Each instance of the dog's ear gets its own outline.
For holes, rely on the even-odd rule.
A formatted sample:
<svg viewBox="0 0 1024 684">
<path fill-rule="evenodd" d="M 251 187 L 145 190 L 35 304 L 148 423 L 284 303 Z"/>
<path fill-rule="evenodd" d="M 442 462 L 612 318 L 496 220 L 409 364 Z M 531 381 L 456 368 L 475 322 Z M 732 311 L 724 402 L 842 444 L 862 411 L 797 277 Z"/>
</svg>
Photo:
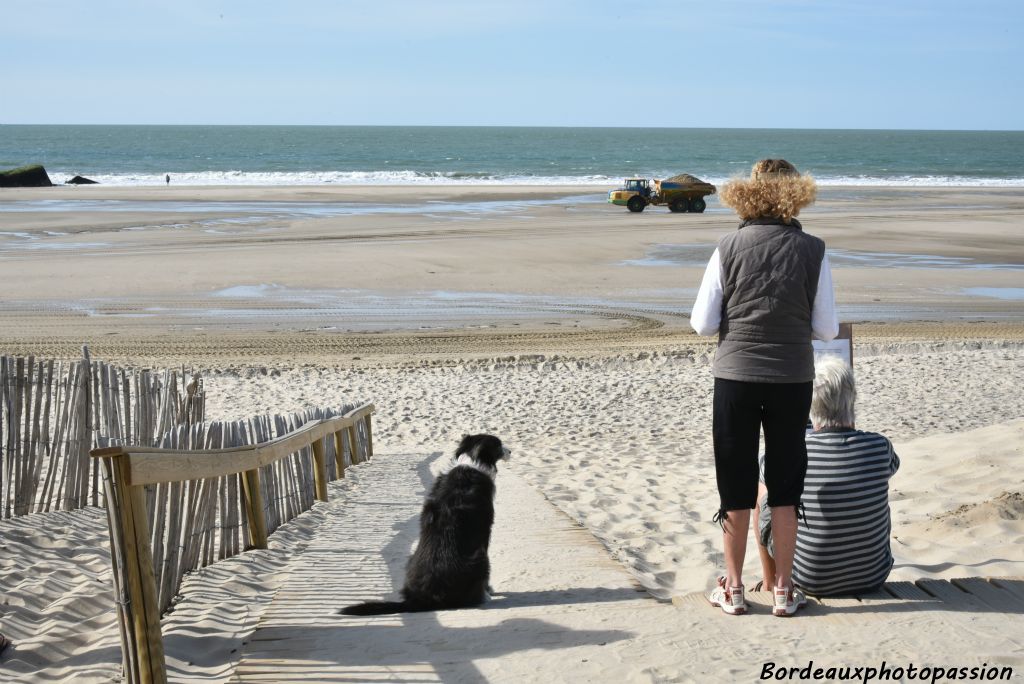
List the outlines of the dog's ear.
<svg viewBox="0 0 1024 684">
<path fill-rule="evenodd" d="M 469 452 L 473 449 L 477 441 L 475 435 L 464 434 L 460 443 L 455 453 L 456 457 Z"/>
<path fill-rule="evenodd" d="M 498 437 L 488 434 L 476 435 L 478 439 L 475 449 L 474 458 L 483 463 L 492 467 L 496 465 L 497 461 L 504 457 L 505 453 L 503 445 L 501 441 Z"/>
</svg>

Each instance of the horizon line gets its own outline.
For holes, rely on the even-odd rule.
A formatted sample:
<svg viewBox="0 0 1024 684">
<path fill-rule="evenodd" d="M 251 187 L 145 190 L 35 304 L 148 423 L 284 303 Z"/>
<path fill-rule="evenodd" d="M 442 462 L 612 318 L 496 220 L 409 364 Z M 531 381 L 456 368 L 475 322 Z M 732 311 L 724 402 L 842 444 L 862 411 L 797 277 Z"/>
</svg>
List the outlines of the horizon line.
<svg viewBox="0 0 1024 684">
<path fill-rule="evenodd" d="M 75 126 L 88 127 L 92 126 L 129 127 L 224 127 L 247 128 L 497 128 L 546 129 L 622 129 L 645 130 L 734 130 L 757 131 L 848 131 L 871 132 L 965 132 L 1022 133 L 1024 129 L 972 128 L 897 128 L 875 127 L 854 128 L 832 127 L 758 127 L 736 126 L 641 126 L 619 125 L 554 125 L 532 124 L 304 124 L 196 123 L 5 123 L 0 126 Z"/>
</svg>

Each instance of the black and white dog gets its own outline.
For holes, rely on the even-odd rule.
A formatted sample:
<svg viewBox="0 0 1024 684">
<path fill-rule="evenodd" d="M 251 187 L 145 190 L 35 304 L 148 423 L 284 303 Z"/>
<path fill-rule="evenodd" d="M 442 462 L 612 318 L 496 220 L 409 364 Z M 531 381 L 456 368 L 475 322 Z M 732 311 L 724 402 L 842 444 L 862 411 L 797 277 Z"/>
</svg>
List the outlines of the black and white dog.
<svg viewBox="0 0 1024 684">
<path fill-rule="evenodd" d="M 438 476 L 424 504 L 420 518 L 420 536 L 418 546 L 408 562 L 401 602 L 368 602 L 347 607 L 340 611 L 346 615 L 373 615 L 461 608 L 480 605 L 489 599 L 489 566 L 488 550 L 494 515 L 495 480 L 498 460 L 509 457 L 510 452 L 497 437 L 487 434 L 465 435 L 455 453 L 456 460 L 447 471 Z"/>
</svg>

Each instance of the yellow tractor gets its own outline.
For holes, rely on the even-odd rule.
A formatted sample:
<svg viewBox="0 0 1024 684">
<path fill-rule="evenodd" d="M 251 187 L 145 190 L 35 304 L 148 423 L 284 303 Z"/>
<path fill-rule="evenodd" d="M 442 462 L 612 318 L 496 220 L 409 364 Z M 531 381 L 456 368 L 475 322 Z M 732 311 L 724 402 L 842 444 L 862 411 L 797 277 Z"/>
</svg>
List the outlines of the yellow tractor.
<svg viewBox="0 0 1024 684">
<path fill-rule="evenodd" d="M 677 213 L 689 212 L 702 213 L 707 205 L 703 198 L 716 192 L 715 186 L 688 174 L 680 174 L 666 180 L 656 180 L 652 182 L 643 178 L 626 178 L 623 187 L 609 192 L 607 202 L 621 206 L 626 206 L 630 212 L 641 212 L 649 205 L 667 205 L 672 212 Z"/>
</svg>

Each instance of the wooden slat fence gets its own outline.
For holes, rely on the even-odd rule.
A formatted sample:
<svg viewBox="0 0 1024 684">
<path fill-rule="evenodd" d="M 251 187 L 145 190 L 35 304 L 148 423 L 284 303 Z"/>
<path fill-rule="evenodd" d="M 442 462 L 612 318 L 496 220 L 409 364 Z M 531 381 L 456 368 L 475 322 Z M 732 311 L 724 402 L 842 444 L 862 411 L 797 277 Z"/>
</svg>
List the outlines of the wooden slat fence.
<svg viewBox="0 0 1024 684">
<path fill-rule="evenodd" d="M 92 454 L 100 464 L 107 505 L 115 588 L 122 639 L 125 679 L 130 682 L 166 682 L 160 619 L 177 593 L 185 573 L 252 548 L 267 548 L 267 536 L 280 526 L 311 507 L 316 500 L 327 500 L 327 482 L 344 476 L 346 467 L 372 457 L 372 403 L 282 416 L 258 416 L 247 420 L 179 425 L 162 436 L 157 447 L 116 446 L 94 449 Z"/>
<path fill-rule="evenodd" d="M 33 357 L 0 356 L 0 519 L 53 510 L 68 510 L 99 505 L 102 494 L 98 464 L 89 458 L 89 449 L 123 443 L 151 445 L 174 426 L 204 420 L 205 398 L 200 375 L 192 375 L 188 384 L 179 391 L 178 371 L 128 370 L 90 359 L 86 348 L 80 361 L 67 363 Z"/>
</svg>

